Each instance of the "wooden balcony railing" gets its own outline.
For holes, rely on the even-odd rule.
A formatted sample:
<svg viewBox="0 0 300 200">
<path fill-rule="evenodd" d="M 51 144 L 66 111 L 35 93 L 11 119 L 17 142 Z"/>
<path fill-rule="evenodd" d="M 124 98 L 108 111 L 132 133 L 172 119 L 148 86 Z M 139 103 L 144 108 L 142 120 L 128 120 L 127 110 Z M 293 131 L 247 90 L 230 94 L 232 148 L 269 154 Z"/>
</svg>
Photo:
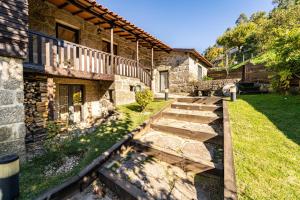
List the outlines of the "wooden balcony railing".
<svg viewBox="0 0 300 200">
<path fill-rule="evenodd" d="M 118 75 L 130 77 L 139 78 L 145 85 L 150 86 L 151 82 L 151 76 L 145 69 L 138 65 L 136 61 L 118 56 L 111 56 L 111 54 L 84 46 L 59 39 L 39 33 L 29 31 L 29 44 L 28 57 L 24 64 L 27 68 L 49 74 L 61 76 L 99 80 L 114 80 L 114 75 Z"/>
</svg>

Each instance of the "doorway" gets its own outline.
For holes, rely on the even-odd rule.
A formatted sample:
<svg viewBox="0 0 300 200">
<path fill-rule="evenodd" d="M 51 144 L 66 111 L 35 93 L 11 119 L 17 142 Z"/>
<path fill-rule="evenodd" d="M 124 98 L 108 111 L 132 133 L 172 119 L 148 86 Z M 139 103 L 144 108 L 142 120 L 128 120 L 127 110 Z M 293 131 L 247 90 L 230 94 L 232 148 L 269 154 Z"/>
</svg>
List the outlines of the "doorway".
<svg viewBox="0 0 300 200">
<path fill-rule="evenodd" d="M 160 92 L 164 92 L 166 91 L 164 90 L 169 88 L 169 75 L 168 71 L 161 71 L 160 74 Z"/>
<path fill-rule="evenodd" d="M 59 118 L 63 121 L 65 121 L 71 123 L 77 123 L 82 121 L 83 119 L 83 109 L 82 107 L 84 102 L 83 101 L 83 85 L 59 85 Z"/>
</svg>

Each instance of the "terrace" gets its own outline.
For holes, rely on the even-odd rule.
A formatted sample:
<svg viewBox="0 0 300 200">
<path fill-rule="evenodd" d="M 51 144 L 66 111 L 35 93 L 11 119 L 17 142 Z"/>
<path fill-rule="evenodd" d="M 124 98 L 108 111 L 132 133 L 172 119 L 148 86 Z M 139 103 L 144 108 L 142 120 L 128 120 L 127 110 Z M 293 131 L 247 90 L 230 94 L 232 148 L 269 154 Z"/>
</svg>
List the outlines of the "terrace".
<svg viewBox="0 0 300 200">
<path fill-rule="evenodd" d="M 62 40 L 40 33 L 29 31 L 29 46 L 28 57 L 24 64 L 26 70 L 31 70 L 56 76 L 69 77 L 96 80 L 103 80 L 114 81 L 114 75 L 119 75 L 129 77 L 139 78 L 145 85 L 150 86 L 151 82 L 151 78 L 150 73 L 135 60 L 128 59 L 120 56 L 116 56 L 96 49 Z"/>
<path fill-rule="evenodd" d="M 138 78 L 147 86 L 151 86 L 151 72 L 154 65 L 154 51 L 160 51 L 171 52 L 171 48 L 141 29 L 137 27 L 121 17 L 98 4 L 94 1 L 84 0 L 47 0 L 44 5 L 50 9 L 51 16 L 47 15 L 33 14 L 37 3 L 33 0 L 29 4 L 29 16 L 36 16 L 29 19 L 30 31 L 27 33 L 29 38 L 27 59 L 24 63 L 25 71 L 33 71 L 57 76 L 97 80 L 104 80 L 113 81 L 115 75 Z M 85 24 L 85 26 L 74 29 L 77 35 L 75 40 L 70 40 L 58 35 L 57 23 L 62 24 L 61 20 L 65 21 L 79 22 L 79 24 Z M 133 51 L 130 56 L 122 54 L 122 56 L 117 54 L 115 44 L 117 40 L 124 42 L 123 49 L 131 46 Z M 87 26 L 91 26 L 97 33 L 92 35 L 78 33 Z M 98 42 L 105 35 L 108 45 L 106 50 L 103 49 L 103 45 L 99 45 Z M 94 42 L 88 44 L 84 41 L 89 38 Z M 51 23 L 45 25 L 43 21 L 51 21 Z M 70 34 L 69 29 L 62 34 Z M 63 26 L 70 24 L 63 22 Z M 143 62 L 146 58 L 148 63 Z M 73 29 L 72 26 L 67 28 Z M 57 17 L 58 13 L 61 17 Z M 42 20 L 43 16 L 46 20 Z"/>
</svg>

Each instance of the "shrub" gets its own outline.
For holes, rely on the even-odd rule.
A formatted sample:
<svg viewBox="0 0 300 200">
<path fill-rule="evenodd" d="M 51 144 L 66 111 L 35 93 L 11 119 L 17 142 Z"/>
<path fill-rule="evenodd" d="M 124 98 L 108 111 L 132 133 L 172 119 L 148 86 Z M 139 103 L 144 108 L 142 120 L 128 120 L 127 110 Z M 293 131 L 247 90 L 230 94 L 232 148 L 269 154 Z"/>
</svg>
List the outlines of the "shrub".
<svg viewBox="0 0 300 200">
<path fill-rule="evenodd" d="M 205 76 L 201 79 L 204 81 L 213 80 L 213 78 L 206 76 Z"/>
<path fill-rule="evenodd" d="M 151 90 L 147 89 L 144 89 L 146 90 L 136 92 L 135 97 L 136 101 L 140 106 L 142 111 L 143 110 L 147 107 L 147 105 L 153 101 L 154 97 L 153 92 Z"/>
<path fill-rule="evenodd" d="M 47 124 L 47 128 L 46 126 L 48 136 L 45 142 L 44 141 L 44 145 L 47 151 L 52 151 L 54 152 L 59 151 L 59 150 L 61 146 L 59 136 L 61 129 L 61 127 L 57 122 L 53 121 L 48 121 Z"/>
</svg>

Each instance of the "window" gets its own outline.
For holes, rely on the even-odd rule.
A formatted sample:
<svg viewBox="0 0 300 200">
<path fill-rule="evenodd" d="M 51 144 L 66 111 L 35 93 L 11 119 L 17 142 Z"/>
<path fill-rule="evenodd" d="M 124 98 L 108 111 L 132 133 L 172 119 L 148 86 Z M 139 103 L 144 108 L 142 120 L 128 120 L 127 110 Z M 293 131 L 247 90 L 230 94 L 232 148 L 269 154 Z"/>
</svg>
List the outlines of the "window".
<svg viewBox="0 0 300 200">
<path fill-rule="evenodd" d="M 82 106 L 84 102 L 83 93 L 83 85 L 59 85 L 59 111 L 61 114 L 65 114 L 70 112 L 70 107 L 73 107 L 73 112 L 81 112 L 81 104 Z"/>
<path fill-rule="evenodd" d="M 79 44 L 79 30 L 75 29 L 65 25 L 57 23 L 56 26 L 56 37 L 59 39 L 64 40 L 75 43 Z"/>
<path fill-rule="evenodd" d="M 104 40 L 102 42 L 102 51 L 106 52 L 107 53 L 111 53 L 111 43 Z M 114 52 L 114 55 L 118 55 L 117 54 L 118 47 L 115 43 L 113 48 Z"/>
<path fill-rule="evenodd" d="M 133 92 L 135 91 L 135 86 L 130 85 L 130 91 Z"/>
<path fill-rule="evenodd" d="M 198 80 L 202 80 L 203 76 L 202 70 L 202 66 L 198 65 Z"/>
</svg>

